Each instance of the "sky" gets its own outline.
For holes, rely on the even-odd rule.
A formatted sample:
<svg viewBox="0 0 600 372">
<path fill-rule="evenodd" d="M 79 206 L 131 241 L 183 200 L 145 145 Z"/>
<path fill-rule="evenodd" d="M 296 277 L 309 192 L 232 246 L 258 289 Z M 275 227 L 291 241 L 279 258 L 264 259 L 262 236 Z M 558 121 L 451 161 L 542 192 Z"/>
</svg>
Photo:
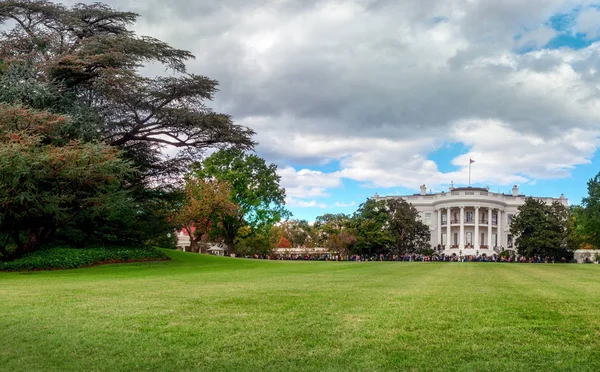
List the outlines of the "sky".
<svg viewBox="0 0 600 372">
<path fill-rule="evenodd" d="M 374 194 L 385 195 L 413 194 L 424 184 L 432 193 L 448 189 L 449 185 L 467 186 L 469 159 L 473 159 L 471 186 L 489 186 L 492 191 L 509 192 L 515 183 L 525 195 L 557 197 L 564 193 L 571 204 L 578 204 L 587 193 L 586 182 L 600 171 L 600 32 L 600 3 L 568 0 L 333 0 L 327 1 L 299 0 L 108 0 L 107 4 L 141 14 L 134 28 L 138 34 L 152 36 L 193 53 L 197 58 L 188 64 L 188 71 L 220 81 L 220 91 L 210 105 L 214 110 L 232 115 L 236 123 L 255 129 L 258 155 L 277 165 L 287 194 L 287 205 L 296 218 L 311 220 L 324 213 L 353 213 L 359 205 Z M 165 74 L 165 70 L 153 65 L 144 73 Z"/>
</svg>

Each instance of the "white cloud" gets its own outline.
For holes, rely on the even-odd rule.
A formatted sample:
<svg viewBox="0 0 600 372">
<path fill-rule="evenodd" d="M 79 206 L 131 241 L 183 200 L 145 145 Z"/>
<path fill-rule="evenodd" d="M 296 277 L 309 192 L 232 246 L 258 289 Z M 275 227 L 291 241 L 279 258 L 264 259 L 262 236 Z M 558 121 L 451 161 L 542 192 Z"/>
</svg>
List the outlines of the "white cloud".
<svg viewBox="0 0 600 372">
<path fill-rule="evenodd" d="M 298 199 L 291 197 L 287 197 L 286 200 L 286 204 L 288 207 L 309 208 L 319 208 L 324 209 L 328 207 L 326 203 L 320 203 L 315 200 L 310 200 L 310 201 Z"/>
<path fill-rule="evenodd" d="M 557 34 L 545 25 L 551 16 L 581 7 L 573 32 L 585 32 L 588 38 L 599 36 L 599 11 L 586 7 L 589 1 L 561 0 L 509 0 L 505 1 L 441 0 L 333 0 L 325 2 L 302 0 L 275 1 L 223 0 L 216 2 L 161 1 L 131 2 L 112 2 L 143 15 L 139 31 L 192 51 L 198 58 L 190 63 L 190 71 L 219 79 L 221 91 L 214 102 L 215 109 L 232 114 L 237 122 L 257 130 L 258 154 L 281 165 L 282 183 L 292 204 L 315 207 L 323 205 L 312 199 L 328 197 L 344 177 L 375 187 L 406 187 L 416 189 L 423 183 L 434 189 L 449 182 L 466 183 L 468 158 L 474 157 L 473 180 L 492 186 L 568 177 L 574 166 L 588 163 L 598 147 L 600 115 L 600 42 L 583 49 L 536 50 L 523 55 L 515 50 L 542 47 Z M 444 174 L 427 155 L 447 142 L 462 142 L 471 149 L 467 153 L 447 161 L 461 168 Z M 322 165 L 332 161 L 340 162 L 341 171 L 328 173 L 301 169 L 306 165 Z M 304 164 L 295 169 L 285 164 Z"/>
<path fill-rule="evenodd" d="M 302 198 L 321 197 L 325 197 L 329 196 L 325 189 L 333 188 L 341 185 L 341 178 L 335 173 L 327 173 L 306 169 L 297 170 L 290 166 L 286 166 L 277 170 L 281 177 L 281 184 L 286 190 L 286 196 Z"/>
<path fill-rule="evenodd" d="M 600 10 L 594 7 L 592 7 L 581 10 L 576 20 L 575 31 L 586 34 L 586 36 L 590 39 L 596 38 L 600 36 Z"/>
<path fill-rule="evenodd" d="M 517 42 L 517 46 L 520 48 L 537 48 L 542 47 L 558 34 L 554 29 L 544 26 L 542 26 L 523 35 Z"/>
<path fill-rule="evenodd" d="M 356 205 L 355 201 L 353 201 L 349 203 L 337 202 L 335 204 L 336 207 L 344 207 L 344 208 L 348 207 L 352 207 Z"/>
</svg>

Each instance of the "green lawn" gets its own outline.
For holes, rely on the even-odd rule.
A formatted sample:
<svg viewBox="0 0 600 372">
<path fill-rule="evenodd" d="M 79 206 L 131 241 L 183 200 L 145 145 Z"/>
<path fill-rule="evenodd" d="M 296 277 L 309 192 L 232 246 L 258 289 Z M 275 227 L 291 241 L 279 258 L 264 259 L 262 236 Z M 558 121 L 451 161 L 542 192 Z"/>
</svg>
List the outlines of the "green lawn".
<svg viewBox="0 0 600 372">
<path fill-rule="evenodd" d="M 168 252 L 173 261 L 111 265 L 65 271 L 22 273 L 0 273 L 0 369 L 9 371 L 28 370 L 128 370 L 343 370 L 589 370 L 600 371 L 600 265 L 457 263 L 359 263 L 263 261 L 210 257 L 178 252 Z"/>
</svg>

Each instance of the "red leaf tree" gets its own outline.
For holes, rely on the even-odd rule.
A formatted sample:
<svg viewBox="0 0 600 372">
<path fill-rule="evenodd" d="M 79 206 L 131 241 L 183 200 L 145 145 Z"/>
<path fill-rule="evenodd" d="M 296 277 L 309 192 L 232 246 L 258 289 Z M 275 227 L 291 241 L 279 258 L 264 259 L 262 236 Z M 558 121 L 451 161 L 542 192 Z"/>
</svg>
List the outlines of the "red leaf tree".
<svg viewBox="0 0 600 372">
<path fill-rule="evenodd" d="M 292 247 L 290 242 L 289 241 L 289 240 L 282 236 L 281 236 L 277 245 L 278 248 L 290 248 Z"/>
</svg>

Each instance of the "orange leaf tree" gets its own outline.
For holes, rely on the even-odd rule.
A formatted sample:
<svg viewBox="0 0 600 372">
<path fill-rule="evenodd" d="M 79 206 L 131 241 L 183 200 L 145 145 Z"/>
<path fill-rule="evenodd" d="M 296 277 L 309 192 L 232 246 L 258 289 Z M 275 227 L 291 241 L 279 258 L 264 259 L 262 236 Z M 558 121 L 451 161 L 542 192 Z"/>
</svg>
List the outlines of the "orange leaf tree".
<svg viewBox="0 0 600 372">
<path fill-rule="evenodd" d="M 286 237 L 281 236 L 277 245 L 278 248 L 291 248 L 292 246 L 288 239 L 284 238 Z"/>
<path fill-rule="evenodd" d="M 190 250 L 194 252 L 200 251 L 206 254 L 205 246 L 199 248 L 199 243 L 204 235 L 210 234 L 211 230 L 222 223 L 222 219 L 226 216 L 234 216 L 240 212 L 239 207 L 230 200 L 231 189 L 229 184 L 224 181 L 200 179 L 191 177 L 187 179 L 185 187 L 185 197 L 183 205 L 173 218 L 174 222 L 180 224 L 188 233 L 190 237 Z"/>
</svg>

